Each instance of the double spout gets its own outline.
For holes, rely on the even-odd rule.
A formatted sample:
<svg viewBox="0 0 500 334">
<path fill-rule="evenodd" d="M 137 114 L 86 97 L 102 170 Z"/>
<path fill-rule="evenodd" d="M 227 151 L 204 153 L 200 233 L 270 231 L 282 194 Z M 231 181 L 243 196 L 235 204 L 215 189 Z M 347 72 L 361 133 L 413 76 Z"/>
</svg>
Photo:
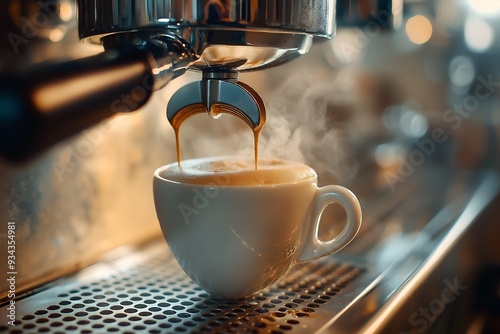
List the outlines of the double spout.
<svg viewBox="0 0 500 334">
<path fill-rule="evenodd" d="M 237 66 L 238 63 L 243 63 L 247 60 L 243 59 L 217 66 L 205 66 L 202 70 L 202 79 L 188 84 L 177 90 L 171 98 L 167 106 L 167 118 L 171 124 L 175 132 L 177 147 L 177 157 L 179 164 L 181 160 L 180 135 L 180 129 L 183 122 L 187 119 L 197 114 L 208 114 L 211 118 L 216 119 L 220 117 L 222 113 L 232 114 L 246 122 L 249 127 L 253 129 L 255 146 L 258 147 L 258 138 L 266 120 L 266 114 L 265 105 L 258 93 L 249 86 L 237 80 L 239 76 L 238 70 L 227 65 Z"/>
<path fill-rule="evenodd" d="M 201 80 L 190 83 L 177 90 L 171 98 L 167 106 L 167 118 L 172 125 L 176 128 L 177 123 L 186 119 L 183 116 L 186 109 L 192 110 L 185 115 L 189 117 L 197 113 L 208 113 L 209 116 L 215 119 L 219 117 L 223 113 L 236 114 L 242 118 L 250 127 L 255 128 L 262 127 L 265 121 L 265 108 L 263 100 L 250 86 L 238 81 L 238 72 L 235 68 L 215 66 L 204 68 Z M 182 120 L 178 119 L 181 115 Z"/>
</svg>

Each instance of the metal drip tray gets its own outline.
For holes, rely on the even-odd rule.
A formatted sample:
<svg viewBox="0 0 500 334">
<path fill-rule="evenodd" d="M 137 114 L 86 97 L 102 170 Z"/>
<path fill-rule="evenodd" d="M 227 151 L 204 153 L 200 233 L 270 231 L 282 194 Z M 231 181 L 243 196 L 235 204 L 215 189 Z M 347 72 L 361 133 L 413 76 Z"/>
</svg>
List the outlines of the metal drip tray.
<svg viewBox="0 0 500 334">
<path fill-rule="evenodd" d="M 326 324 L 332 318 L 332 311 L 344 297 L 350 283 L 364 271 L 360 267 L 343 263 L 336 263 L 330 258 L 296 266 L 276 285 L 248 299 L 230 300 L 213 298 L 194 283 L 178 266 L 164 242 L 160 242 L 146 248 L 108 262 L 94 265 L 72 278 L 63 280 L 43 291 L 16 302 L 16 326 L 0 326 L 0 333 L 174 333 L 178 332 L 201 333 L 312 333 Z"/>
<path fill-rule="evenodd" d="M 413 320 L 421 308 L 434 305 L 442 299 L 444 289 L 452 283 L 466 288 L 455 301 L 444 306 L 439 321 L 425 323 L 429 332 L 461 332 L 468 320 L 460 305 L 471 305 L 468 295 L 474 292 L 474 273 L 481 269 L 479 263 L 487 263 L 489 257 L 500 252 L 482 250 L 480 243 L 498 230 L 496 219 L 484 219 L 483 214 L 487 208 L 494 207 L 500 188 L 500 182 L 496 173 L 462 174 L 439 173 L 432 171 L 429 176 L 406 182 L 398 191 L 374 196 L 364 206 L 365 215 L 363 229 L 353 242 L 340 253 L 294 267 L 274 286 L 248 299 L 230 300 L 213 298 L 188 278 L 177 264 L 163 240 L 135 250 L 128 249 L 112 259 L 102 261 L 69 278 L 58 280 L 15 301 L 15 326 L 6 325 L 8 301 L 0 310 L 0 333 L 272 333 L 388 333 L 421 331 Z M 442 192 L 436 191 L 436 184 L 440 185 Z"/>
</svg>

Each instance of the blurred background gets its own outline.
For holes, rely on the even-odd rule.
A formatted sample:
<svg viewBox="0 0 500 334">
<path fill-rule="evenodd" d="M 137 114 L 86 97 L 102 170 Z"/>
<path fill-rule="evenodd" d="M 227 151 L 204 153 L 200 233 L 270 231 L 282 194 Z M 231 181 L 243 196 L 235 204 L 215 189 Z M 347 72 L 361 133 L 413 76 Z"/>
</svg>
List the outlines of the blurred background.
<svg viewBox="0 0 500 334">
<path fill-rule="evenodd" d="M 390 8 L 373 13 L 368 1 L 345 1 L 337 0 L 337 35 L 331 40 L 314 43 L 310 52 L 298 59 L 280 66 L 240 75 L 240 80 L 253 87 L 266 102 L 268 119 L 261 138 L 260 154 L 304 162 L 318 171 L 320 184 L 337 183 L 353 188 L 363 204 L 365 223 L 358 243 L 346 249 L 346 254 L 363 257 L 383 267 L 395 259 L 422 234 L 432 217 L 451 202 L 461 212 L 485 178 L 492 188 L 473 217 L 481 224 L 456 237 L 462 240 L 451 254 L 470 286 L 469 309 L 465 310 L 467 327 L 473 324 L 483 332 L 499 330 L 500 280 L 500 261 L 498 213 L 499 140 L 500 130 L 500 2 L 483 0 L 392 0 Z M 152 198 L 152 178 L 155 168 L 176 160 L 174 133 L 164 114 L 168 99 L 182 85 L 199 78 L 199 73 L 188 72 L 156 93 L 146 105 L 136 112 L 117 116 L 63 142 L 22 165 L 0 161 L 0 243 L 2 255 L 6 250 L 6 222 L 16 221 L 17 238 L 18 290 L 28 291 L 54 279 L 74 272 L 114 252 L 123 252 L 161 237 Z M 78 37 L 75 2 L 70 0 L 32 1 L 6 0 L 0 13 L 0 70 L 21 71 L 34 64 L 74 59 L 102 52 L 102 47 L 81 42 Z M 181 138 L 184 158 L 218 155 L 253 155 L 252 133 L 244 123 L 228 115 L 214 121 L 201 114 L 185 122 Z M 454 279 L 456 271 L 444 271 L 433 280 L 441 285 L 444 278 Z M 325 222 L 341 214 L 330 208 L 324 214 Z M 322 234 L 335 233 L 335 227 L 324 223 Z M 6 261 L 2 261 L 0 279 L 4 281 Z M 7 291 L 2 283 L 0 297 L 5 298 Z M 485 276 L 490 283 L 480 284 Z"/>
</svg>

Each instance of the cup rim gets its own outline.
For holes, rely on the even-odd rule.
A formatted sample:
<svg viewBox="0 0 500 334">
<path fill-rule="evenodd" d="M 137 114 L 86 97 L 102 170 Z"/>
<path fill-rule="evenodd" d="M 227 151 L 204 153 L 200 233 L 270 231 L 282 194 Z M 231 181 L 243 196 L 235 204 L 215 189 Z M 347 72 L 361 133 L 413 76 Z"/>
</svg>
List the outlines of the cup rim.
<svg viewBox="0 0 500 334">
<path fill-rule="evenodd" d="M 177 161 L 161 166 L 156 169 L 154 173 L 154 178 L 160 181 L 178 185 L 182 186 L 197 187 L 211 187 L 234 188 L 272 188 L 288 186 L 303 183 L 309 183 L 312 181 L 317 182 L 317 173 L 313 168 L 302 163 L 279 158 L 265 157 L 259 157 L 259 161 L 267 159 L 273 159 L 291 163 L 303 165 L 311 169 L 314 173 L 314 175 L 308 178 L 296 181 L 281 183 L 257 185 L 229 185 L 207 184 L 198 184 L 182 182 L 177 181 L 168 179 L 159 174 L 163 171 L 174 166 L 179 165 Z M 187 159 L 183 161 L 199 161 L 203 160 L 206 161 L 210 161 L 228 159 L 248 159 L 247 157 L 239 156 L 217 156 L 213 157 L 210 157 Z"/>
</svg>

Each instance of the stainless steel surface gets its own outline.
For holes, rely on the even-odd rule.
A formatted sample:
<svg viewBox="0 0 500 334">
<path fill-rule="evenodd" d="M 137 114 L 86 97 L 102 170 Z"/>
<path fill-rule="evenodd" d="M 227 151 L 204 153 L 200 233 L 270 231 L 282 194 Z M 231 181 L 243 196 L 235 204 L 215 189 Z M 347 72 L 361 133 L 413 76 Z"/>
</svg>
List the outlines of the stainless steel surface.
<svg viewBox="0 0 500 334">
<path fill-rule="evenodd" d="M 186 43 L 176 35 L 162 34 L 153 36 L 139 43 L 142 47 L 150 52 L 150 57 L 148 57 L 152 75 L 154 80 L 152 89 L 156 91 L 162 88 L 172 80 L 182 75 L 197 58 L 197 57 L 191 49 Z M 148 83 L 143 83 L 142 86 L 147 87 Z"/>
<path fill-rule="evenodd" d="M 365 246 L 371 249 L 373 261 L 367 268 L 367 273 L 379 272 L 378 277 L 370 277 L 366 282 L 359 282 L 367 287 L 356 302 L 351 304 L 341 316 L 333 319 L 327 330 L 333 333 L 376 333 L 399 332 L 432 332 L 438 323 L 437 319 L 445 309 L 455 309 L 462 303 L 467 303 L 464 291 L 472 292 L 472 285 L 477 284 L 475 274 L 483 264 L 485 254 L 478 254 L 475 249 L 466 248 L 480 235 L 491 231 L 492 225 L 480 219 L 481 214 L 500 194 L 500 183 L 497 175 L 487 172 L 478 175 L 466 176 L 464 181 L 474 184 L 470 192 L 451 195 L 450 201 L 441 207 L 425 226 L 418 228 L 418 222 L 421 218 L 411 214 L 428 214 L 422 208 L 429 207 L 424 198 L 420 204 L 400 202 L 393 215 L 397 216 L 401 205 L 407 221 L 403 224 L 405 232 L 394 232 L 383 242 L 374 247 L 373 242 L 366 240 L 374 237 L 366 235 L 358 241 L 358 245 L 368 242 Z M 464 324 L 458 320 L 448 323 L 446 331 L 454 332 L 468 322 L 464 318 Z M 469 305 L 468 311 L 471 312 L 473 307 Z"/>
<path fill-rule="evenodd" d="M 335 0 L 312 1 L 308 0 L 292 1 L 261 1 L 257 0 L 229 1 L 192 0 L 188 1 L 158 1 L 142 2 L 116 1 L 110 4 L 95 0 L 80 0 L 79 5 L 79 21 L 80 37 L 110 47 L 123 41 L 137 38 L 148 40 L 159 34 L 166 34 L 179 37 L 190 47 L 199 58 L 198 63 L 213 65 L 230 60 L 246 58 L 247 62 L 238 68 L 242 70 L 250 70 L 272 66 L 295 58 L 309 50 L 313 36 L 322 37 L 331 37 L 334 28 L 335 12 Z"/>
<path fill-rule="evenodd" d="M 110 33 L 144 30 L 182 29 L 188 27 L 203 30 L 248 30 L 306 34 L 322 36 L 331 36 L 334 27 L 333 20 L 335 16 L 335 1 L 327 0 L 312 1 L 308 0 L 287 1 L 231 0 L 167 0 L 137 1 L 132 3 L 126 0 L 118 0 L 108 4 L 97 0 L 83 0 L 79 2 L 80 18 L 80 36 L 99 42 L 99 38 Z"/>
<path fill-rule="evenodd" d="M 337 308 L 337 303 L 345 299 L 344 294 L 352 289 L 352 285 L 363 273 L 362 267 L 331 261 L 319 261 L 294 268 L 274 286 L 249 299 L 229 300 L 212 298 L 187 277 L 174 260 L 165 243 L 161 241 L 144 249 L 111 261 L 100 263 L 89 268 L 72 278 L 59 281 L 56 285 L 16 303 L 18 318 L 15 328 L 0 325 L 0 333 L 68 332 L 91 333 L 113 332 L 120 333 L 142 332 L 157 333 L 187 332 L 194 333 L 216 333 L 239 332 L 264 333 L 313 333 L 331 318 L 329 310 Z M 4 306 L 0 312 L 3 320 L 8 312 Z"/>
</svg>

